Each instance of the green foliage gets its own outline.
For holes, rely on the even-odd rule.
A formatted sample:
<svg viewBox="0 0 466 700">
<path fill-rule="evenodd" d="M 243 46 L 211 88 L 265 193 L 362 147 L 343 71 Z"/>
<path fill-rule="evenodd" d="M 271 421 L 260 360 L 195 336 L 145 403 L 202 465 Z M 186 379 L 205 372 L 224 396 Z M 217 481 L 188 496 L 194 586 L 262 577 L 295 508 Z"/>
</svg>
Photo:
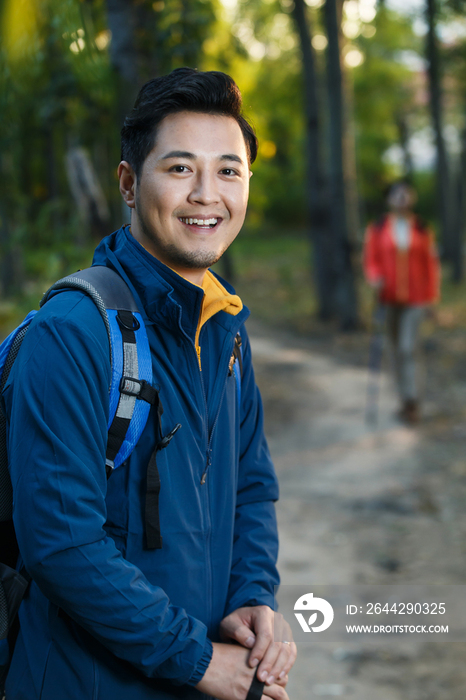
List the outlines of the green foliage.
<svg viewBox="0 0 466 700">
<path fill-rule="evenodd" d="M 1 203 L 12 238 L 19 237 L 25 245 L 37 247 L 50 245 L 50 226 L 55 227 L 54 236 L 61 242 L 67 234 L 73 237 L 74 233 L 65 213 L 73 207 L 66 182 L 64 159 L 66 147 L 74 142 L 92 142 L 97 130 L 104 132 L 108 121 L 112 102 L 110 93 L 111 73 L 107 55 L 96 48 L 86 33 L 82 4 L 73 0 L 48 0 L 37 4 L 39 20 L 32 50 L 20 55 L 4 50 L 1 59 L 2 70 L 0 90 L 3 121 L 6 128 L 0 133 L 2 151 L 6 154 L 1 163 L 2 176 L 9 182 L 8 192 Z M 18 32 L 4 21 L 2 27 L 4 35 L 9 29 Z M 40 225 L 48 218 L 49 226 Z M 56 214 L 52 217 L 48 216 L 52 210 Z"/>
<path fill-rule="evenodd" d="M 112 227 L 120 225 L 121 212 L 115 170 L 119 157 L 119 104 L 118 83 L 111 60 L 106 0 L 0 0 L 0 108 L 2 116 L 0 135 L 0 174 L 4 183 L 0 197 L 0 258 L 19 246 L 23 251 L 24 289 L 35 279 L 68 272 L 67 265 L 77 265 L 93 243 L 83 235 L 67 180 L 65 157 L 70 146 L 86 146 L 112 211 Z M 226 11 L 220 0 L 127 0 L 135 19 L 134 56 L 142 80 L 183 65 L 231 73 L 243 92 L 244 110 L 257 129 L 260 144 L 258 159 L 253 166 L 246 246 L 252 245 L 256 235 L 263 255 L 266 245 L 265 231 L 301 229 L 306 221 L 306 153 L 301 56 L 297 34 L 291 16 L 292 0 L 238 0 L 236 10 Z M 422 57 L 424 41 L 413 32 L 412 21 L 380 6 L 375 17 L 355 39 L 341 41 L 345 51 L 353 46 L 365 57 L 360 66 L 345 69 L 353 108 L 349 118 L 354 124 L 359 195 L 363 202 L 363 218 L 376 215 L 382 208 L 385 185 L 401 171 L 385 160 L 387 149 L 400 143 L 399 119 L 406 121 L 410 133 L 428 123 L 426 88 L 420 73 L 407 66 L 405 51 Z M 442 48 L 447 72 L 448 121 L 463 129 L 466 88 L 466 41 L 461 39 Z M 432 173 L 414 174 L 420 195 L 419 210 L 427 219 L 435 219 L 435 200 Z M 464 11 L 464 0 L 443 0 L 442 20 L 448 23 Z M 314 33 L 323 38 L 321 8 L 307 7 Z M 322 42 L 315 58 L 324 84 L 325 54 Z M 302 265 L 308 266 L 307 241 L 300 239 Z M 273 273 L 280 287 L 289 277 L 289 271 Z M 247 265 L 247 254 L 239 253 L 238 262 Z M 327 120 L 325 103 L 322 112 L 324 126 Z M 279 237 L 274 234 L 274 250 Z"/>
<path fill-rule="evenodd" d="M 354 114 L 356 129 L 356 150 L 358 167 L 360 195 L 368 202 L 369 213 L 373 214 L 383 207 L 383 194 L 388 183 L 401 173 L 384 161 L 384 154 L 391 145 L 398 144 L 400 139 L 399 128 L 397 123 L 400 118 L 407 118 L 415 109 L 414 99 L 416 87 L 413 72 L 402 63 L 402 51 L 414 51 L 419 48 L 419 41 L 414 34 L 409 20 L 385 9 L 380 9 L 374 22 L 375 34 L 372 38 L 359 37 L 358 45 L 366 58 L 361 65 L 353 70 L 354 92 Z"/>
<path fill-rule="evenodd" d="M 159 63 L 162 74 L 175 68 L 185 66 L 198 67 L 203 55 L 200 50 L 204 40 L 208 37 L 212 23 L 216 20 L 212 0 L 172 0 L 164 3 L 155 3 L 163 7 L 160 13 L 158 29 L 158 37 L 162 50 Z"/>
<path fill-rule="evenodd" d="M 105 0 L 2 0 L 0 7 L 0 108 L 2 116 L 0 135 L 0 173 L 4 185 L 0 198 L 1 231 L 0 240 L 0 263 L 19 246 L 24 258 L 20 266 L 25 275 L 24 282 L 41 275 L 47 276 L 52 266 L 47 262 L 57 256 L 62 261 L 72 261 L 73 256 L 60 252 L 90 241 L 90 233 L 82 230 L 68 184 L 65 160 L 68 149 L 73 146 L 86 146 L 92 156 L 101 184 L 114 212 L 114 226 L 120 226 L 120 199 L 114 174 L 119 158 L 119 131 L 117 83 L 109 54 L 110 33 L 108 29 Z M 161 73 L 180 65 L 198 66 L 202 57 L 202 45 L 215 18 L 212 0 L 156 2 L 145 0 L 128 0 L 135 18 L 134 53 L 144 76 L 153 78 L 155 65 Z"/>
<path fill-rule="evenodd" d="M 242 91 L 246 114 L 252 121 L 259 137 L 259 152 L 257 161 L 252 168 L 254 175 L 252 179 L 248 220 L 250 226 L 258 227 L 269 221 L 272 225 L 302 225 L 305 219 L 306 206 L 305 195 L 305 138 L 300 56 L 292 20 L 288 12 L 278 0 L 270 0 L 266 2 L 240 0 L 232 22 L 231 33 L 236 39 L 236 57 L 231 61 L 232 72 Z"/>
<path fill-rule="evenodd" d="M 250 220 L 257 224 L 266 221 L 284 225 L 303 224 L 305 215 L 305 163 L 303 152 L 305 148 L 304 137 L 304 120 L 302 100 L 300 69 L 295 52 L 284 59 L 263 59 L 253 92 L 246 92 L 246 98 L 251 106 L 251 113 L 260 137 L 260 145 L 257 163 L 253 167 L 254 176 L 251 181 Z"/>
</svg>

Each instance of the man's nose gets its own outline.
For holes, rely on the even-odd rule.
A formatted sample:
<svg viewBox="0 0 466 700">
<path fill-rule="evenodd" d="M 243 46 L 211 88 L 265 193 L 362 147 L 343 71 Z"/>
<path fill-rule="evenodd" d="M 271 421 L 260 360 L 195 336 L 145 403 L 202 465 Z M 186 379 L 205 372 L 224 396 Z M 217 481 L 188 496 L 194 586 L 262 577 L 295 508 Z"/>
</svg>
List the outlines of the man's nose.
<svg viewBox="0 0 466 700">
<path fill-rule="evenodd" d="M 198 174 L 188 199 L 193 202 L 206 205 L 215 203 L 219 201 L 220 197 L 218 189 L 218 184 L 214 175 L 207 172 L 198 173 Z"/>
</svg>

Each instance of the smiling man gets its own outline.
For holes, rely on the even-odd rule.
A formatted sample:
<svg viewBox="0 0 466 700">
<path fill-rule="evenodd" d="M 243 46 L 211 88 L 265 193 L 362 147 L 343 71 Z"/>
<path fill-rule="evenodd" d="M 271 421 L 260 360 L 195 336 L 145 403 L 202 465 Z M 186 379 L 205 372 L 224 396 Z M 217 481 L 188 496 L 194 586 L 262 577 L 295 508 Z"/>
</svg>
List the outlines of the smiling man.
<svg viewBox="0 0 466 700">
<path fill-rule="evenodd" d="M 126 203 L 135 210 L 131 223 L 131 233 L 153 256 L 194 283 L 201 285 L 207 269 L 217 261 L 235 238 L 243 224 L 248 200 L 250 169 L 246 143 L 238 123 L 229 116 L 182 111 L 163 120 L 158 129 L 156 143 L 140 168 L 139 179 L 130 163 L 123 160 L 119 167 L 120 187 Z"/>
<path fill-rule="evenodd" d="M 20 610 L 20 628 L 7 681 L 7 700 L 167 700 L 171 698 L 237 700 L 260 697 L 254 676 L 264 683 L 262 697 L 287 700 L 285 685 L 297 653 L 288 624 L 273 615 L 278 541 L 274 506 L 279 490 L 264 435 L 261 400 L 254 378 L 249 340 L 244 325 L 248 312 L 232 288 L 209 270 L 239 233 L 246 213 L 251 165 L 257 153 L 256 135 L 241 113 L 241 96 L 233 80 L 225 74 L 184 68 L 145 84 L 122 130 L 122 159 L 118 170 L 121 195 L 131 211 L 131 223 L 101 241 L 93 262 L 115 270 L 130 287 L 147 330 L 154 381 L 164 412 L 153 406 L 142 436 L 128 460 L 105 479 L 110 372 L 108 336 L 94 301 L 79 291 L 67 291 L 51 298 L 32 322 L 3 394 L 9 421 L 9 456 L 15 503 L 14 521 L 22 558 L 33 580 Z M 158 507 L 147 497 L 152 477 L 161 485 Z M 153 540 L 147 520 L 156 521 L 161 535 Z M 166 450 L 158 449 L 166 435 L 172 437 Z"/>
</svg>

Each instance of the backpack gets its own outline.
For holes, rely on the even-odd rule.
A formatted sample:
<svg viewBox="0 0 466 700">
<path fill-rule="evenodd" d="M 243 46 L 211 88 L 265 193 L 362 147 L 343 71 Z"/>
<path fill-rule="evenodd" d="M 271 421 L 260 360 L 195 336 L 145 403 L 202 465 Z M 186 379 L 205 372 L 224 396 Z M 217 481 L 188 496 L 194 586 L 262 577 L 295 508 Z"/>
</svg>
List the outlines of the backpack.
<svg viewBox="0 0 466 700">
<path fill-rule="evenodd" d="M 95 266 L 58 280 L 44 295 L 40 304 L 41 308 L 54 294 L 64 290 L 80 290 L 92 298 L 104 321 L 109 339 L 111 372 L 111 382 L 109 388 L 109 414 L 106 465 L 107 477 L 127 460 L 144 430 L 151 405 L 158 403 L 160 415 L 162 411 L 157 389 L 151 386 L 152 370 L 150 350 L 144 323 L 128 286 L 116 272 L 104 266 Z M 6 639 L 30 579 L 25 569 L 15 570 L 18 554 L 18 549 L 12 520 L 13 496 L 8 467 L 6 434 L 7 430 L 6 417 L 0 409 L 0 640 Z M 37 311 L 33 310 L 0 346 L 0 395 L 3 390 L 23 340 Z"/>
<path fill-rule="evenodd" d="M 93 300 L 103 319 L 109 339 L 111 378 L 109 389 L 109 414 L 106 459 L 107 478 L 128 459 L 142 434 L 146 424 L 151 406 L 157 407 L 159 438 L 148 465 L 145 516 L 146 542 L 148 549 L 162 548 L 158 508 L 160 480 L 156 464 L 156 453 L 167 446 L 181 425 L 177 424 L 164 438 L 162 434 L 161 418 L 163 411 L 158 388 L 152 386 L 152 361 L 144 322 L 128 286 L 117 272 L 104 266 L 94 266 L 58 280 L 43 296 L 40 307 L 56 294 L 68 290 L 81 290 Z M 7 446 L 7 422 L 0 405 L 0 645 L 8 636 L 13 645 L 19 626 L 17 621 L 12 629 L 21 602 L 31 579 L 24 566 L 17 572 L 16 567 L 19 552 L 12 519 L 13 497 L 8 467 Z M 0 397 L 29 326 L 38 311 L 32 310 L 13 332 L 0 344 Z M 241 335 L 237 333 L 229 373 L 235 375 L 238 403 L 241 404 L 242 350 Z M 2 661 L 0 647 L 0 694 L 9 664 Z"/>
</svg>

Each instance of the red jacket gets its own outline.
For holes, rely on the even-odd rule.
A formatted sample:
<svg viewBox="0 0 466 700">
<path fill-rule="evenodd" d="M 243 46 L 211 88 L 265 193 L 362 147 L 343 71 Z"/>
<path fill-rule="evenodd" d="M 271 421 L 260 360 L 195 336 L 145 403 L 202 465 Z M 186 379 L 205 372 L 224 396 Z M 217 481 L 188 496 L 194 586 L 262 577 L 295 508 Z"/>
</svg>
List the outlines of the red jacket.
<svg viewBox="0 0 466 700">
<path fill-rule="evenodd" d="M 410 304 L 424 304 L 436 301 L 439 297 L 440 268 L 436 251 L 433 233 L 421 224 L 419 220 L 413 216 L 410 231 L 410 238 L 408 250 L 397 249 L 392 216 L 386 215 L 381 221 L 369 224 L 366 233 L 364 251 L 364 271 L 368 282 L 374 284 L 381 279 L 380 301 L 387 303 Z"/>
</svg>

